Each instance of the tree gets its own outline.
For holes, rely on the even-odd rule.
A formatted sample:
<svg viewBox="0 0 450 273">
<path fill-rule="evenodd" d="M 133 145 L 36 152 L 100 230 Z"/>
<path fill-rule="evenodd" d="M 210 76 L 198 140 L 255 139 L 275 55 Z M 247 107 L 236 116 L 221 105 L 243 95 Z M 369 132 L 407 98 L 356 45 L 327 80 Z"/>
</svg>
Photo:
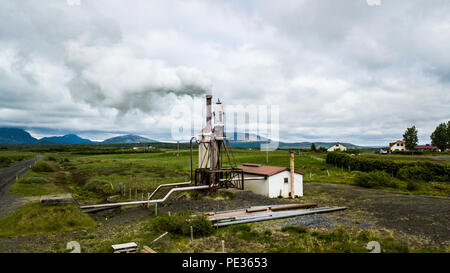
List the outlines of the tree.
<svg viewBox="0 0 450 273">
<path fill-rule="evenodd" d="M 403 135 L 403 139 L 405 142 L 405 146 L 408 150 L 412 150 L 417 144 L 418 143 L 418 139 L 417 134 L 418 132 L 415 126 L 414 125 L 411 127 L 406 129 L 405 133 Z"/>
<path fill-rule="evenodd" d="M 446 147 L 450 147 L 450 121 L 448 122 L 439 124 L 431 135 L 430 137 L 432 141 L 432 145 L 437 146 L 441 151 L 445 151 Z"/>
<path fill-rule="evenodd" d="M 312 143 L 311 146 L 310 150 L 311 148 L 311 151 L 316 152 L 316 148 L 315 143 Z"/>
</svg>

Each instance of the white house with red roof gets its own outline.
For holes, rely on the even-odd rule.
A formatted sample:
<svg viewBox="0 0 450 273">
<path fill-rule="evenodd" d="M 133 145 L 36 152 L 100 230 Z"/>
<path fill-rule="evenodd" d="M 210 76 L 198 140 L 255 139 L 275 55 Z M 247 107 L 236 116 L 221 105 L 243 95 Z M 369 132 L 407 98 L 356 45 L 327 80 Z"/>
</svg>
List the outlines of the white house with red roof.
<svg viewBox="0 0 450 273">
<path fill-rule="evenodd" d="M 431 144 L 427 144 L 423 145 L 417 145 L 413 148 L 416 150 L 421 151 L 439 151 L 439 148 L 437 146 L 429 145 Z"/>
<path fill-rule="evenodd" d="M 347 147 L 341 143 L 337 142 L 339 143 L 336 143 L 331 146 L 327 149 L 328 152 L 337 151 L 337 150 L 342 151 L 346 151 L 347 149 Z"/>
<path fill-rule="evenodd" d="M 280 196 L 284 197 L 288 197 L 292 195 L 291 190 L 291 180 L 290 169 L 285 167 L 267 166 L 261 164 L 245 163 L 237 168 L 244 170 L 245 185 L 245 189 L 271 198 L 275 198 Z M 303 177 L 304 173 L 298 171 L 294 171 L 294 197 L 299 197 L 303 196 Z"/>
<path fill-rule="evenodd" d="M 389 148 L 390 152 L 399 151 L 406 151 L 405 142 L 404 140 L 398 140 L 392 143 L 389 143 Z"/>
</svg>

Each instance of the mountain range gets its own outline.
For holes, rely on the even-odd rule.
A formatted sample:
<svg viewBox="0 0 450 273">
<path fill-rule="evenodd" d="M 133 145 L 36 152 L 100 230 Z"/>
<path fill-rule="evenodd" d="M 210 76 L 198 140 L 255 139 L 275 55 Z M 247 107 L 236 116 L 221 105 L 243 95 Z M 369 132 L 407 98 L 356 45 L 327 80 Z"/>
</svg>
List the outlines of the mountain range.
<svg viewBox="0 0 450 273">
<path fill-rule="evenodd" d="M 99 143 L 112 144 L 135 143 L 155 143 L 159 141 L 136 135 L 131 134 L 113 137 L 100 142 L 96 142 L 82 138 L 75 134 L 69 134 L 62 136 L 58 136 L 46 137 L 39 139 L 32 137 L 26 130 L 15 128 L 0 128 L 0 144 L 78 144 Z M 266 143 L 266 138 L 258 136 L 252 136 L 250 139 L 256 139 L 256 141 L 234 140 L 230 140 L 230 146 L 234 147 L 251 148 L 259 148 L 261 144 Z M 279 148 L 310 148 L 313 142 L 296 142 L 292 143 L 286 142 L 279 142 Z M 314 142 L 317 148 L 323 147 L 327 148 L 335 143 L 329 142 Z M 244 134 L 239 133 L 234 135 L 235 139 L 249 139 Z M 342 143 L 349 148 L 360 148 L 362 147 L 349 143 Z"/>
<path fill-rule="evenodd" d="M 31 136 L 28 132 L 22 129 L 14 128 L 0 128 L 0 144 L 76 144 L 99 143 L 117 144 L 124 143 L 144 143 L 159 142 L 147 138 L 135 135 L 127 135 L 119 136 L 107 139 L 102 142 L 95 142 L 88 139 L 82 138 L 75 134 L 69 134 L 62 136 L 58 136 L 44 137 L 40 139 L 35 138 Z"/>
<path fill-rule="evenodd" d="M 103 143 L 113 144 L 128 143 L 153 143 L 158 142 L 158 141 L 150 139 L 136 135 L 122 135 L 124 136 L 119 136 L 107 139 L 102 142 Z"/>
</svg>

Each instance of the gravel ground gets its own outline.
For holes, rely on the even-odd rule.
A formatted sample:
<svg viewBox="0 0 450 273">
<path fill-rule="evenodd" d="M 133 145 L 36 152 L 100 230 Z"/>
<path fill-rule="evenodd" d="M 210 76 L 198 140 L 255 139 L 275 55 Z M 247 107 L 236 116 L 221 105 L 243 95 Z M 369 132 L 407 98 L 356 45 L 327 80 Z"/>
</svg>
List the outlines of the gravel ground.
<svg viewBox="0 0 450 273">
<path fill-rule="evenodd" d="M 318 214 L 314 214 L 312 215 L 307 215 L 295 217 L 288 220 L 279 224 L 281 226 L 294 225 L 308 227 L 321 227 L 330 229 L 334 229 L 336 224 L 325 216 Z"/>
<path fill-rule="evenodd" d="M 346 206 L 347 210 L 321 214 L 302 216 L 287 219 L 282 222 L 275 222 L 275 225 L 299 225 L 309 227 L 319 227 L 332 229 L 342 225 L 354 228 L 384 230 L 392 231 L 396 237 L 411 239 L 421 247 L 432 246 L 449 248 L 450 225 L 449 218 L 450 198 L 410 195 L 406 195 L 395 192 L 380 190 L 373 190 L 345 185 L 318 183 L 305 183 L 304 188 L 305 196 L 295 202 L 317 202 L 319 207 L 330 206 Z M 185 210 L 204 211 L 216 211 L 229 210 L 253 206 L 289 203 L 292 200 L 272 199 L 246 191 L 234 191 L 236 196 L 232 199 L 228 200 L 205 198 L 197 200 L 190 199 L 184 194 L 175 197 L 164 204 L 158 206 L 159 212 L 180 212 Z M 75 231 L 55 234 L 45 234 L 26 236 L 15 238 L 0 238 L 0 252 L 48 252 L 53 250 L 53 244 L 70 241 L 80 233 Z M 115 230 L 133 224 L 154 211 L 154 208 L 136 207 L 122 210 L 118 209 L 96 214 L 94 218 L 101 224 L 91 233 L 100 234 L 106 238 Z"/>
</svg>

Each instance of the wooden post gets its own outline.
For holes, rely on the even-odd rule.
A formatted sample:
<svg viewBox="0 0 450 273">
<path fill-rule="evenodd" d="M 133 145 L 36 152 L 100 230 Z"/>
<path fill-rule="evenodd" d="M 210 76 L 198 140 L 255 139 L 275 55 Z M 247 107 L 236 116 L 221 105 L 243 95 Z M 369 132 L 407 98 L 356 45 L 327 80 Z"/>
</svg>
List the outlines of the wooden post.
<svg viewBox="0 0 450 273">
<path fill-rule="evenodd" d="M 158 203 L 155 203 L 155 216 L 157 216 L 157 207 Z"/>
<path fill-rule="evenodd" d="M 193 241 L 193 228 L 191 225 L 190 227 L 191 241 Z"/>
<path fill-rule="evenodd" d="M 327 168 L 327 173 L 329 177 L 330 175 L 330 174 Z"/>
<path fill-rule="evenodd" d="M 224 240 L 221 241 L 222 247 L 222 252 L 225 253 L 225 244 Z"/>
<path fill-rule="evenodd" d="M 18 175 L 16 175 L 16 181 L 18 181 Z"/>
<path fill-rule="evenodd" d="M 135 193 L 135 200 L 138 200 L 138 191 L 136 188 Z"/>
<path fill-rule="evenodd" d="M 149 201 L 150 197 L 150 193 L 147 193 L 147 201 Z M 147 203 L 147 208 L 149 208 L 150 204 L 151 203 Z"/>
<path fill-rule="evenodd" d="M 130 186 L 129 193 L 129 198 L 131 201 L 131 188 Z"/>
</svg>

